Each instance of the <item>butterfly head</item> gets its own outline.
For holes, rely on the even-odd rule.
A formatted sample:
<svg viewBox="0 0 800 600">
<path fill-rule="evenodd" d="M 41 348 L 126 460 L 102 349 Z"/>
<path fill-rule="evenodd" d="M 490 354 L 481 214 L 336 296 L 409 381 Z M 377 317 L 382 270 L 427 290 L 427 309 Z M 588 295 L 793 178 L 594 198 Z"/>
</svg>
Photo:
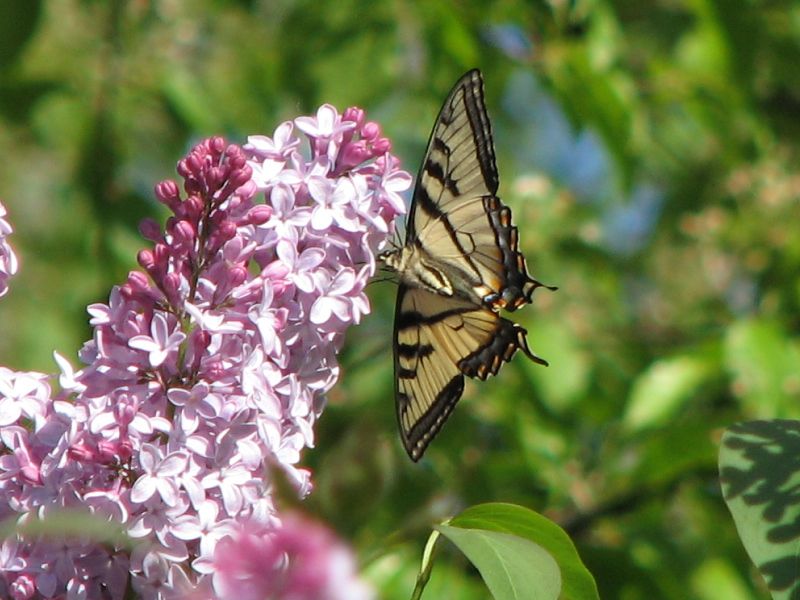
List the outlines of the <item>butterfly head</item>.
<svg viewBox="0 0 800 600">
<path fill-rule="evenodd" d="M 402 256 L 401 249 L 393 246 L 393 247 L 378 254 L 378 259 L 383 265 L 391 270 L 396 271 L 400 270 L 402 267 Z"/>
</svg>

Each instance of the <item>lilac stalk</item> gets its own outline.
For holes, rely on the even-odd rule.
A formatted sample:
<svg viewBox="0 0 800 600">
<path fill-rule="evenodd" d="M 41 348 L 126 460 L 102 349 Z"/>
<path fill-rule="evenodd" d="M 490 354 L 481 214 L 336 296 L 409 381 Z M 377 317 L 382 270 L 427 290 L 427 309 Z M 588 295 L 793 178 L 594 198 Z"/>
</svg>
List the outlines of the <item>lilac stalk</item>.
<svg viewBox="0 0 800 600">
<path fill-rule="evenodd" d="M 346 329 L 370 310 L 363 290 L 376 268 L 375 256 L 393 232 L 393 219 L 405 210 L 400 195 L 412 182 L 390 153 L 389 143 L 358 108 L 340 113 L 326 104 L 315 115 L 282 124 L 271 138 L 254 135 L 243 148 L 213 137 L 200 143 L 178 165 L 184 188 L 169 180 L 156 185 L 156 196 L 172 213 L 163 230 L 153 220 L 142 223 L 141 232 L 154 245 L 137 256 L 143 270 L 130 273 L 126 282 L 112 290 L 108 303 L 88 307 L 94 334 L 78 354 L 85 367 L 77 372 L 59 355 L 61 391 L 53 396 L 47 376 L 0 369 L 0 517 L 26 522 L 61 509 L 82 509 L 121 525 L 136 542 L 134 551 L 67 540 L 8 538 L 0 548 L 0 596 L 15 598 L 123 598 L 130 585 L 140 598 L 225 597 L 220 587 L 231 586 L 217 549 L 252 545 L 254 531 L 264 552 L 256 578 L 275 573 L 273 598 L 296 583 L 312 597 L 369 597 L 351 569 L 345 569 L 337 587 L 352 585 L 354 596 L 312 595 L 329 584 L 330 579 L 303 569 L 325 570 L 324 549 L 338 547 L 309 525 L 309 547 L 298 542 L 297 520 L 286 530 L 272 498 L 270 474 L 280 468 L 302 498 L 311 490 L 310 473 L 298 465 L 303 450 L 314 445 L 314 425 L 340 372 L 336 359 Z M 11 228 L 0 218 L 0 292 L 17 263 L 3 236 Z M 312 157 L 303 157 L 295 126 L 307 136 Z"/>
</svg>

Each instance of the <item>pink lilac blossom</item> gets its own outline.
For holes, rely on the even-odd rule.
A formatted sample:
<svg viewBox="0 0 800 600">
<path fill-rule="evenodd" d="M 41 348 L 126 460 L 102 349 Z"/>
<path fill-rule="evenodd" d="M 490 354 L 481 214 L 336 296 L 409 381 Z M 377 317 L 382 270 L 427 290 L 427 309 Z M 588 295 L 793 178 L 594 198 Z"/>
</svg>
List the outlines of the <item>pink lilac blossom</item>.
<svg viewBox="0 0 800 600">
<path fill-rule="evenodd" d="M 93 335 L 80 351 L 81 371 L 58 354 L 60 392 L 51 393 L 51 379 L 39 373 L 19 373 L 0 367 L 0 516 L 24 523 L 64 509 L 82 509 L 122 526 L 134 542 L 133 550 L 81 540 L 57 543 L 53 538 L 9 537 L 0 548 L 0 596 L 13 598 L 122 598 L 131 591 L 145 599 L 230 597 L 218 590 L 233 589 L 237 571 L 219 568 L 221 545 L 240 553 L 251 544 L 262 553 L 261 581 L 275 598 L 356 598 L 370 596 L 355 576 L 351 557 L 317 527 L 283 519 L 273 503 L 271 479 L 279 468 L 303 497 L 311 490 L 310 473 L 298 465 L 303 450 L 314 445 L 314 425 L 324 406 L 324 395 L 338 379 L 337 355 L 345 330 L 370 310 L 363 290 L 376 268 L 375 256 L 393 232 L 394 218 L 405 210 L 400 195 L 411 183 L 376 124 L 365 121 L 363 111 L 349 108 L 341 115 L 327 104 L 313 117 L 301 117 L 278 127 L 273 137 L 253 136 L 243 148 L 215 138 L 202 141 L 178 165 L 184 190 L 171 180 L 156 185 L 156 196 L 172 213 L 163 231 L 154 221 L 145 221 L 139 229 L 154 244 L 137 255 L 142 271 L 131 272 L 126 282 L 112 290 L 108 303 L 88 306 Z M 10 229 L 0 218 L 0 268 L 9 274 L 17 265 L 3 237 Z M 303 157 L 297 129 L 305 135 L 312 156 Z"/>
<path fill-rule="evenodd" d="M 326 528 L 293 515 L 284 516 L 280 529 L 258 524 L 246 524 L 216 546 L 213 585 L 218 597 L 242 600 L 286 599 L 295 600 L 366 600 L 372 597 L 371 590 L 356 579 L 356 566 L 351 553 Z"/>
</svg>

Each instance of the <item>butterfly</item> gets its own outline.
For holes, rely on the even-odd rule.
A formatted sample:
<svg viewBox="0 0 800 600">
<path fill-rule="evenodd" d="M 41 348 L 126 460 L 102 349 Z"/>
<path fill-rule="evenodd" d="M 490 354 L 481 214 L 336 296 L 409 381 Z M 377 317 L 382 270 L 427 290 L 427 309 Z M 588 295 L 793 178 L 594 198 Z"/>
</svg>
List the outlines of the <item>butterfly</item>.
<svg viewBox="0 0 800 600">
<path fill-rule="evenodd" d="M 499 182 L 489 118 L 485 107 L 482 74 L 474 68 L 459 79 L 447 97 L 436 120 L 419 173 L 407 219 L 405 244 L 380 255 L 384 265 L 399 278 L 394 327 L 394 360 L 396 408 L 402 443 L 413 462 L 419 460 L 462 396 L 465 376 L 484 380 L 495 373 L 520 349 L 537 364 L 548 364 L 528 349 L 525 328 L 499 315 L 501 309 L 513 311 L 530 302 L 534 289 L 544 285 L 528 275 L 525 259 L 518 249 L 518 230 L 512 223 L 511 210 L 496 196 Z"/>
</svg>

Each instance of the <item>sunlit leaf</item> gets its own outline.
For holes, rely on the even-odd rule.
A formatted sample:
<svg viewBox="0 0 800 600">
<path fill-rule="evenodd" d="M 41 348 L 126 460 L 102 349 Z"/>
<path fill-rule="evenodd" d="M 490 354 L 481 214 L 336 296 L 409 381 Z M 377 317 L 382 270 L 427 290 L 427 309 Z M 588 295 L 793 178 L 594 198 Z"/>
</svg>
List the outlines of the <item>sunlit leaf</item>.
<svg viewBox="0 0 800 600">
<path fill-rule="evenodd" d="M 749 414 L 759 417 L 787 417 L 800 415 L 800 375 L 797 370 L 800 365 L 800 353 L 796 343 L 790 340 L 784 330 L 775 322 L 761 319 L 739 321 L 730 327 L 725 342 L 726 359 L 727 367 L 734 379 L 733 384 L 735 393 L 740 396 Z"/>
<path fill-rule="evenodd" d="M 743 574 L 737 571 L 730 561 L 724 558 L 710 558 L 701 564 L 692 578 L 692 589 L 700 600 L 716 600 L 720 598 L 727 600 L 749 600 L 753 597 L 745 584 Z"/>
<path fill-rule="evenodd" d="M 532 542 L 546 551 L 557 564 L 561 574 L 562 598 L 572 600 L 595 599 L 599 597 L 593 577 L 582 563 L 573 543 L 564 531 L 556 524 L 535 512 L 520 506 L 503 503 L 488 503 L 471 507 L 450 521 L 448 526 L 476 530 L 484 530 L 511 534 Z"/>
<path fill-rule="evenodd" d="M 548 360 L 549 366 L 546 370 L 531 362 L 523 363 L 523 367 L 541 389 L 543 402 L 555 411 L 562 411 L 573 405 L 584 394 L 589 382 L 589 361 L 572 332 L 563 323 L 543 321 L 536 323 L 536 352 Z"/>
<path fill-rule="evenodd" d="M 719 459 L 721 480 L 725 500 L 732 514 L 742 541 L 750 557 L 766 580 L 774 599 L 796 599 L 800 593 L 800 572 L 798 568 L 800 541 L 800 497 L 797 492 L 800 487 L 800 422 L 787 420 L 741 422 L 727 430 L 723 436 Z"/>
<path fill-rule="evenodd" d="M 696 389 L 713 371 L 708 361 L 703 359 L 685 355 L 660 360 L 655 362 L 635 380 L 622 422 L 629 430 L 637 430 L 661 425 L 669 421 L 692 397 Z"/>
<path fill-rule="evenodd" d="M 436 528 L 460 549 L 476 567 L 496 600 L 557 600 L 561 589 L 561 577 L 557 563 L 541 546 L 515 535 L 480 529 L 468 529 L 441 525 Z"/>
</svg>

